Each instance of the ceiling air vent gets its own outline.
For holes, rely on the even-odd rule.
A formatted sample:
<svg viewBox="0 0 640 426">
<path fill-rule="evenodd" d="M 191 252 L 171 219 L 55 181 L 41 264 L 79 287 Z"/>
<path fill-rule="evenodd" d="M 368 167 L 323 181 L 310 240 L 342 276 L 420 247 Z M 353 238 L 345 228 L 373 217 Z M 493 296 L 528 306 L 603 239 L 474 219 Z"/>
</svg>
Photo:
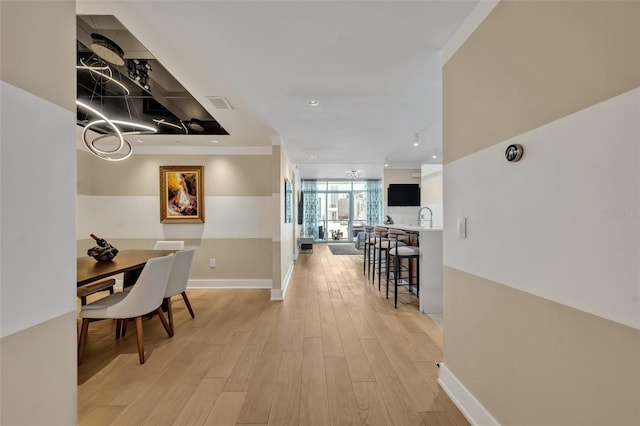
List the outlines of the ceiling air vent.
<svg viewBox="0 0 640 426">
<path fill-rule="evenodd" d="M 211 103 L 214 107 L 215 109 L 220 110 L 230 110 L 234 109 L 226 97 L 222 96 L 208 96 L 207 98 Z"/>
</svg>

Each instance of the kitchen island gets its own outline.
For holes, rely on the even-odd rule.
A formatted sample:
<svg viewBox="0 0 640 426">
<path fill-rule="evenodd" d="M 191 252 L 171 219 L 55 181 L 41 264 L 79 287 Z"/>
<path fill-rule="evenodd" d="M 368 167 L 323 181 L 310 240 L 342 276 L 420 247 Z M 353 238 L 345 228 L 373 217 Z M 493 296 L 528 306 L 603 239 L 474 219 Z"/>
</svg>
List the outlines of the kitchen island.
<svg viewBox="0 0 640 426">
<path fill-rule="evenodd" d="M 401 224 L 392 224 L 390 225 L 377 225 L 391 229 L 397 229 L 409 232 L 419 233 L 420 260 L 420 284 L 419 307 L 421 312 L 429 314 L 443 314 L 443 229 Z"/>
</svg>

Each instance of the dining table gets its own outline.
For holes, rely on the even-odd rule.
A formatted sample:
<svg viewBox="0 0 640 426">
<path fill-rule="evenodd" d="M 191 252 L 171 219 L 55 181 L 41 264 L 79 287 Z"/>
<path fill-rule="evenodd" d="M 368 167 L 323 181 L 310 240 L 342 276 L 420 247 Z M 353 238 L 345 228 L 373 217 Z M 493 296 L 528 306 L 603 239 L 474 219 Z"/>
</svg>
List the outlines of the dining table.
<svg viewBox="0 0 640 426">
<path fill-rule="evenodd" d="M 152 258 L 160 257 L 175 253 L 176 250 L 120 250 L 114 259 L 104 262 L 97 262 L 93 257 L 87 256 L 77 257 L 77 286 L 81 286 L 104 278 L 123 273 L 123 286 L 128 287 L 134 284 L 138 278 L 147 261 Z"/>
</svg>

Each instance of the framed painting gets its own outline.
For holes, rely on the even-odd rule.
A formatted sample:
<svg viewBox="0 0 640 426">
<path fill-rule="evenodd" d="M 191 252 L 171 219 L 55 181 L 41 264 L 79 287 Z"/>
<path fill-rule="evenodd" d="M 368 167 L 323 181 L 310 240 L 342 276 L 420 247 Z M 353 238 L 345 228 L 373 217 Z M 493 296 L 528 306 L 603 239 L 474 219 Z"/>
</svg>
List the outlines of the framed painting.
<svg viewBox="0 0 640 426">
<path fill-rule="evenodd" d="M 291 183 L 289 179 L 285 177 L 285 184 L 284 188 L 285 192 L 285 207 L 284 205 L 285 213 L 285 223 L 292 223 L 292 205 L 293 191 Z"/>
<path fill-rule="evenodd" d="M 203 166 L 160 166 L 160 223 L 204 223 L 204 175 Z"/>
</svg>

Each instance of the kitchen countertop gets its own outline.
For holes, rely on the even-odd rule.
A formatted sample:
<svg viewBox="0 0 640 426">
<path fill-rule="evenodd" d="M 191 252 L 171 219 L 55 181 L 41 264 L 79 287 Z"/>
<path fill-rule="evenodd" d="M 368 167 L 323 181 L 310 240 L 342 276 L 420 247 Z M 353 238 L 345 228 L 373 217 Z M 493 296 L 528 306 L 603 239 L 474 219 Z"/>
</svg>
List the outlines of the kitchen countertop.
<svg viewBox="0 0 640 426">
<path fill-rule="evenodd" d="M 407 231 L 417 232 L 430 231 L 443 231 L 443 228 L 431 228 L 408 224 L 392 224 L 388 225 L 382 224 L 377 226 L 397 229 Z"/>
</svg>

